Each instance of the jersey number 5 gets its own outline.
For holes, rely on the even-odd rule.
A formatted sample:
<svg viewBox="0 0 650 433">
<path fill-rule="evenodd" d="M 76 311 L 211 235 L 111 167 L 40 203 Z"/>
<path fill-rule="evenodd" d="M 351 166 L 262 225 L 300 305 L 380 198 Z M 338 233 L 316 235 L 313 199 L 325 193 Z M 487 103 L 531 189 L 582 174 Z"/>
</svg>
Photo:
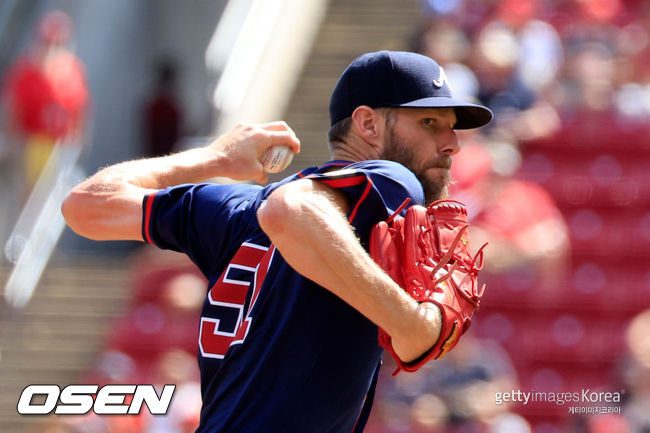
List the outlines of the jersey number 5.
<svg viewBox="0 0 650 433">
<path fill-rule="evenodd" d="M 258 297 L 260 289 L 269 267 L 274 247 L 266 247 L 244 242 L 218 280 L 212 287 L 208 293 L 208 300 L 212 307 L 212 317 L 201 317 L 199 339 L 199 348 L 203 357 L 223 359 L 231 345 L 240 344 L 245 340 L 252 321 L 250 313 Z M 251 294 L 248 308 L 244 311 L 249 290 Z"/>
</svg>

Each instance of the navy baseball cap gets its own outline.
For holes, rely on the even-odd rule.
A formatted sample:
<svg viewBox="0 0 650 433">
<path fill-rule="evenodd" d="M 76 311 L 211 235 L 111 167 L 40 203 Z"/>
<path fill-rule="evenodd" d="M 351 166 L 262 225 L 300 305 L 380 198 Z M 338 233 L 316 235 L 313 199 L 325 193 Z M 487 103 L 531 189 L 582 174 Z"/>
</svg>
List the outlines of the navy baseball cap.
<svg viewBox="0 0 650 433">
<path fill-rule="evenodd" d="M 385 107 L 450 108 L 454 107 L 457 119 L 455 129 L 468 129 L 480 127 L 490 122 L 494 114 L 486 107 L 453 98 L 444 70 L 433 59 L 420 54 L 409 52 L 380 51 L 362 55 L 353 61 L 343 73 L 333 92 L 330 103 L 330 115 L 331 125 L 351 115 L 358 106 L 366 105 L 372 108 Z"/>
</svg>

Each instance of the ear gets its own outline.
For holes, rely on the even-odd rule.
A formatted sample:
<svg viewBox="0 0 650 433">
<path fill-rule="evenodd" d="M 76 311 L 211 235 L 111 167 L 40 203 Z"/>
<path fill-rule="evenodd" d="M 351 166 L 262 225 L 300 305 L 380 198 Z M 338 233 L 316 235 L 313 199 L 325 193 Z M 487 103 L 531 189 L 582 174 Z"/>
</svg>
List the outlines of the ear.
<svg viewBox="0 0 650 433">
<path fill-rule="evenodd" d="M 385 122 L 380 113 L 368 106 L 362 105 L 355 109 L 351 116 L 354 127 L 358 136 L 369 145 L 376 150 L 381 150 L 383 147 L 385 128 Z"/>
</svg>

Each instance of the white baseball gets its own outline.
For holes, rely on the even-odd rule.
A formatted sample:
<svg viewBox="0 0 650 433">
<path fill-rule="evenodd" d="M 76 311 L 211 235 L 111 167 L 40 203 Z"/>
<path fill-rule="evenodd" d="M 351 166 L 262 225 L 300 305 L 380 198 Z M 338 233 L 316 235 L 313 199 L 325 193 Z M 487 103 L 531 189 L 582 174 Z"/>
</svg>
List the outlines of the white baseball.
<svg viewBox="0 0 650 433">
<path fill-rule="evenodd" d="M 278 173 L 286 169 L 293 159 L 293 153 L 288 146 L 272 146 L 267 149 L 262 158 L 261 162 L 266 173 Z"/>
</svg>

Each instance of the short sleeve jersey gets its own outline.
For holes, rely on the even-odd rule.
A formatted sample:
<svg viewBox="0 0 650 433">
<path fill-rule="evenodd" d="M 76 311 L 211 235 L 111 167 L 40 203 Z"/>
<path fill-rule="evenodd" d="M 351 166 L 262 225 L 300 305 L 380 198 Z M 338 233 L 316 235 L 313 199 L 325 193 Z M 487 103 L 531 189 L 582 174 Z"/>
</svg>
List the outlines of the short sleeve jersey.
<svg viewBox="0 0 650 433">
<path fill-rule="evenodd" d="M 413 204 L 423 204 L 423 189 L 414 175 L 402 165 L 388 161 L 366 161 L 354 163 L 334 160 L 320 168 L 310 168 L 269 186 L 200 184 L 171 187 L 144 198 L 143 236 L 146 241 L 162 248 L 186 253 L 207 278 L 209 285 L 200 320 L 198 356 L 203 404 L 198 432 L 361 432 L 368 416 L 382 351 L 377 342 L 377 327 L 360 313 L 332 293 L 294 271 L 273 246 L 257 222 L 256 211 L 269 194 L 282 184 L 302 178 L 314 179 L 344 193 L 350 202 L 349 220 L 366 249 L 372 225 L 391 215 L 408 196 Z"/>
</svg>

